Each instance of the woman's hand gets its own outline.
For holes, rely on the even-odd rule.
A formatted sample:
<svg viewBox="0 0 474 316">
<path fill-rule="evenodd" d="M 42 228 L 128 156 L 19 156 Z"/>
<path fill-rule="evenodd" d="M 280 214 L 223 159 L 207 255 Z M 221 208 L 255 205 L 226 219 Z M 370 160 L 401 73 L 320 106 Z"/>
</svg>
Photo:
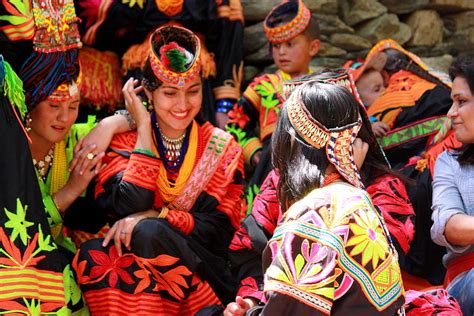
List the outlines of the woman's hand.
<svg viewBox="0 0 474 316">
<path fill-rule="evenodd" d="M 356 138 L 352 146 L 353 150 L 354 161 L 359 171 L 361 169 L 365 159 L 367 153 L 369 148 L 369 146 L 367 143 L 363 142 L 361 138 Z"/>
<path fill-rule="evenodd" d="M 101 160 L 105 155 L 104 151 L 99 152 L 98 154 L 94 154 L 94 152 L 97 152 L 97 144 L 90 144 L 80 149 L 76 146 L 74 153 L 74 158 L 76 161 L 76 163 L 70 167 L 70 176 L 67 184 L 66 185 L 69 189 L 78 194 L 78 196 L 86 189 L 89 183 L 95 175 L 97 175 L 100 170 L 99 168 L 102 168 Z"/>
<path fill-rule="evenodd" d="M 158 217 L 159 213 L 154 210 L 147 210 L 149 211 L 140 212 L 130 215 L 114 223 L 104 239 L 102 246 L 106 247 L 113 238 L 118 255 L 121 256 L 122 254 L 122 243 L 126 248 L 127 250 L 131 251 L 130 245 L 132 234 L 135 227 L 142 219 L 149 218 Z"/>
<path fill-rule="evenodd" d="M 245 299 L 239 296 L 237 296 L 235 302 L 232 302 L 227 305 L 225 310 L 224 311 L 224 316 L 244 316 L 247 311 L 251 308 L 257 305 L 257 303 L 255 299 L 249 298 L 245 298 Z"/>
<path fill-rule="evenodd" d="M 143 90 L 143 86 L 134 87 L 139 82 L 132 77 L 124 84 L 122 91 L 125 100 L 125 104 L 126 108 L 132 117 L 136 121 L 137 128 L 145 124 L 150 125 L 150 116 L 143 104 L 141 99 L 136 95 Z"/>
<path fill-rule="evenodd" d="M 372 129 L 376 137 L 382 137 L 386 135 L 390 130 L 390 129 L 389 125 L 384 122 L 382 122 L 378 121 L 371 124 L 372 125 Z"/>
<path fill-rule="evenodd" d="M 91 144 L 75 152 L 74 156 L 77 161 L 75 165 L 70 170 L 70 175 L 68 181 L 65 186 L 55 193 L 53 198 L 57 208 L 63 212 L 86 190 L 90 182 L 99 171 L 99 165 L 101 165 L 101 161 L 105 154 L 103 151 L 96 155 L 92 154 L 96 149 L 96 144 Z M 100 168 L 106 167 L 104 165 Z"/>
</svg>

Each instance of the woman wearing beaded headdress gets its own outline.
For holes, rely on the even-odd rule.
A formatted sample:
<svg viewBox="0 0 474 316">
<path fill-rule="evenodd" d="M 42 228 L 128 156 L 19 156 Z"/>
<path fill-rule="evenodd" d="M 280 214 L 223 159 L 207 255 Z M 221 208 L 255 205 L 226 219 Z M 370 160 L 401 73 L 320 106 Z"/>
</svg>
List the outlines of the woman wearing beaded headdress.
<svg viewBox="0 0 474 316">
<path fill-rule="evenodd" d="M 73 125 L 78 113 L 79 96 L 78 87 L 79 67 L 76 54 L 81 45 L 76 25 L 77 21 L 72 1 L 64 1 L 54 6 L 50 3 L 32 1 L 33 12 L 23 12 L 28 28 L 14 24 L 1 28 L 9 41 L 10 48 L 15 48 L 18 39 L 29 40 L 33 50 L 20 69 L 14 102 L 24 102 L 25 128 L 31 154 L 30 163 L 34 168 L 42 199 L 41 206 L 35 204 L 25 205 L 17 204 L 16 214 L 12 214 L 12 209 L 4 210 L 7 220 L 1 219 L 12 243 L 21 240 L 26 249 L 16 248 L 2 237 L 4 251 L 0 260 L 6 267 L 17 272 L 8 275 L 15 284 L 2 298 L 16 298 L 16 302 L 24 305 L 32 311 L 43 313 L 49 312 L 56 313 L 81 312 L 84 306 L 81 293 L 75 281 L 70 264 L 76 248 L 67 235 L 66 227 L 96 232 L 105 222 L 101 212 L 93 203 L 94 193 L 92 180 L 100 168 L 100 161 L 113 133 L 129 130 L 127 119 L 118 116 L 103 120 L 90 138 L 81 141 L 85 146 L 74 147 L 95 125 L 95 120 L 84 124 Z M 0 308 L 10 311 L 24 310 L 18 304 L 6 303 Z M 24 88 L 25 94 L 22 100 L 18 96 Z M 16 21 L 14 17 L 8 17 L 6 21 Z M 20 13 L 7 6 L 11 13 Z M 11 266 L 9 260 L 13 260 L 15 264 Z"/>
<path fill-rule="evenodd" d="M 279 172 L 278 195 L 283 214 L 280 222 L 263 253 L 263 267 L 265 272 L 264 291 L 266 302 L 261 314 L 276 315 L 312 315 L 329 314 L 374 315 L 379 314 L 394 315 L 403 304 L 403 289 L 397 255 L 382 217 L 373 204 L 364 186 L 358 170 L 363 162 L 368 148 L 353 145 L 361 127 L 361 107 L 347 89 L 333 84 L 310 81 L 298 87 L 284 104 L 272 140 L 274 165 Z"/>
<path fill-rule="evenodd" d="M 2 184 L 0 197 L 2 208 L 0 212 L 0 276 L 1 280 L 0 301 L 0 314 L 66 314 L 81 315 L 88 313 L 70 266 L 70 257 L 54 242 L 50 228 L 50 217 L 45 213 L 44 197 L 38 185 L 37 175 L 39 171 L 32 165 L 32 156 L 29 149 L 29 136 L 23 125 L 23 117 L 27 111 L 22 83 L 11 67 L 0 54 L 0 106 L 2 110 L 1 121 L 1 143 L 3 151 L 0 159 Z"/>
<path fill-rule="evenodd" d="M 279 174 L 273 169 L 265 180 L 259 193 L 254 200 L 252 211 L 243 221 L 241 226 L 235 234 L 230 247 L 232 270 L 240 282 L 236 302 L 228 305 L 226 309 L 227 315 L 240 315 L 239 312 L 251 307 L 258 302 L 264 302 L 263 289 L 262 252 L 274 232 L 282 213 L 278 202 L 277 189 L 279 181 Z M 393 242 L 398 253 L 406 253 L 409 249 L 414 233 L 413 227 L 414 219 L 413 207 L 408 199 L 404 184 L 398 176 L 391 171 L 370 127 L 370 122 L 360 102 L 362 125 L 355 146 L 360 147 L 368 146 L 367 154 L 361 169 L 361 177 L 376 208 L 382 213 Z M 304 77 L 300 79 L 286 82 L 283 86 L 283 94 L 288 95 L 301 84 L 310 81 L 339 85 L 345 87 L 357 97 L 354 84 L 347 71 L 340 70 L 338 71 L 325 71 Z"/>
<path fill-rule="evenodd" d="M 206 121 L 215 122 L 216 112 L 228 111 L 229 106 L 239 97 L 241 75 L 237 75 L 237 70 L 243 59 L 243 28 L 244 20 L 242 7 L 239 0 L 157 0 L 153 1 L 135 0 L 114 1 L 106 0 L 77 0 L 76 4 L 79 16 L 84 22 L 81 26 L 82 39 L 84 43 L 100 50 L 115 51 L 122 59 L 122 68 L 127 75 L 142 78 L 142 72 L 149 50 L 149 36 L 157 27 L 169 24 L 180 25 L 193 31 L 201 39 L 201 65 L 203 81 L 203 106 L 201 110 L 202 116 Z"/>
<path fill-rule="evenodd" d="M 173 315 L 193 315 L 206 307 L 209 315 L 233 298 L 235 287 L 226 264 L 226 252 L 232 236 L 242 217 L 243 167 L 242 150 L 230 135 L 207 123 L 200 126 L 194 119 L 200 109 L 202 100 L 199 54 L 200 46 L 198 38 L 187 29 L 175 26 L 165 26 L 156 30 L 151 37 L 151 50 L 146 64 L 142 86 L 135 88 L 137 81 L 132 78 L 124 85 L 123 92 L 127 106 L 137 125 L 137 131 L 118 135 L 113 139 L 108 155 L 108 166 L 99 173 L 100 182 L 97 191 L 97 199 L 106 209 L 111 220 L 115 222 L 105 240 L 98 239 L 84 243 L 75 260 L 75 268 L 88 305 L 93 313 L 101 314 L 123 312 L 138 314 L 150 312 Z M 154 108 L 150 118 L 137 95 L 143 88 Z"/>
</svg>

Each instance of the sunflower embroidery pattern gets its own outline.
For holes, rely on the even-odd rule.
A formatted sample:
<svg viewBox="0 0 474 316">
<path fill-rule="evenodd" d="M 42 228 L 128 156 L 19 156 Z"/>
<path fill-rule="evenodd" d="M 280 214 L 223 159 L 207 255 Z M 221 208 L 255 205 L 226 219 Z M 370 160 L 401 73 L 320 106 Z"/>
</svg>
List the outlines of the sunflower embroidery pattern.
<svg viewBox="0 0 474 316">
<path fill-rule="evenodd" d="M 383 228 L 381 227 L 379 218 L 373 212 L 367 212 L 359 211 L 354 214 L 355 223 L 351 223 L 349 226 L 354 235 L 349 240 L 346 247 L 355 246 L 350 252 L 350 256 L 362 255 L 362 263 L 365 267 L 371 260 L 374 271 L 378 267 L 379 261 L 384 261 L 387 257 L 387 250 L 389 246 L 383 232 Z"/>
</svg>

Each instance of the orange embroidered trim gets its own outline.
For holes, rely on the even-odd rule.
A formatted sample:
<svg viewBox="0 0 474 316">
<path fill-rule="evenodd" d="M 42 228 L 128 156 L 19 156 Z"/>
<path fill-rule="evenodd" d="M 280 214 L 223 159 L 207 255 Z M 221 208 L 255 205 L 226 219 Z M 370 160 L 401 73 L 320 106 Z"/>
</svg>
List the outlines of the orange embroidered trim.
<svg viewBox="0 0 474 316">
<path fill-rule="evenodd" d="M 177 209 L 177 210 L 188 211 L 191 209 L 199 195 L 215 173 L 230 141 L 232 137 L 231 135 L 219 129 L 215 128 L 205 147 L 207 147 L 203 155 L 188 178 L 188 180 L 180 194 L 169 206 L 170 210 Z"/>
<path fill-rule="evenodd" d="M 391 127 L 398 115 L 402 110 L 401 108 L 414 106 L 416 103 L 426 91 L 433 89 L 436 85 L 408 71 L 402 70 L 393 75 L 390 79 L 389 84 L 389 88 L 369 107 L 367 111 L 370 116 L 374 116 L 387 123 Z"/>
<path fill-rule="evenodd" d="M 262 148 L 262 144 L 258 138 L 252 138 L 244 145 L 243 149 L 243 153 L 245 161 L 246 164 L 250 166 L 251 162 L 250 160 L 253 155 L 255 152 L 257 150 Z"/>
<path fill-rule="evenodd" d="M 291 94 L 287 102 L 287 114 L 291 124 L 299 136 L 308 144 L 318 149 L 325 148 L 326 154 L 329 161 L 346 180 L 353 185 L 360 188 L 364 187 L 353 158 L 352 145 L 362 124 L 360 116 L 356 122 L 344 126 L 329 129 L 311 116 L 301 99 L 301 93 L 302 89 L 301 87 Z"/>
<path fill-rule="evenodd" d="M 160 160 L 156 158 L 149 157 L 138 153 L 132 153 L 124 173 L 122 180 L 127 182 L 132 183 L 138 186 L 152 191 L 156 191 L 156 180 L 158 176 L 160 169 Z"/>
<path fill-rule="evenodd" d="M 292 39 L 303 32 L 308 26 L 310 22 L 311 16 L 311 12 L 305 5 L 302 0 L 298 0 L 298 11 L 296 15 L 293 20 L 286 24 L 274 27 L 268 26 L 269 20 L 275 13 L 276 10 L 280 8 L 281 5 L 285 5 L 284 3 L 272 9 L 272 10 L 267 16 L 264 22 L 264 29 L 267 37 L 269 41 L 273 44 L 283 43 Z"/>
</svg>

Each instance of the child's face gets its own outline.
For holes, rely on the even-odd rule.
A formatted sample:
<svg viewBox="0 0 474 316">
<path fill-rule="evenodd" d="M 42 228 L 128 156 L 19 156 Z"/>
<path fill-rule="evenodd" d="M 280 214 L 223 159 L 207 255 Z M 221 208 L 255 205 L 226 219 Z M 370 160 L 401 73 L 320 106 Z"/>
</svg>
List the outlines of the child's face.
<svg viewBox="0 0 474 316">
<path fill-rule="evenodd" d="M 385 89 L 383 76 L 380 72 L 373 70 L 363 73 L 356 83 L 357 89 L 362 100 L 365 106 L 368 107 L 380 96 Z"/>
<path fill-rule="evenodd" d="M 315 56 L 319 49 L 320 40 L 310 40 L 305 34 L 299 34 L 299 35 L 287 42 L 272 45 L 272 55 L 277 68 L 289 74 L 293 78 L 307 74 L 311 60 Z"/>
</svg>

